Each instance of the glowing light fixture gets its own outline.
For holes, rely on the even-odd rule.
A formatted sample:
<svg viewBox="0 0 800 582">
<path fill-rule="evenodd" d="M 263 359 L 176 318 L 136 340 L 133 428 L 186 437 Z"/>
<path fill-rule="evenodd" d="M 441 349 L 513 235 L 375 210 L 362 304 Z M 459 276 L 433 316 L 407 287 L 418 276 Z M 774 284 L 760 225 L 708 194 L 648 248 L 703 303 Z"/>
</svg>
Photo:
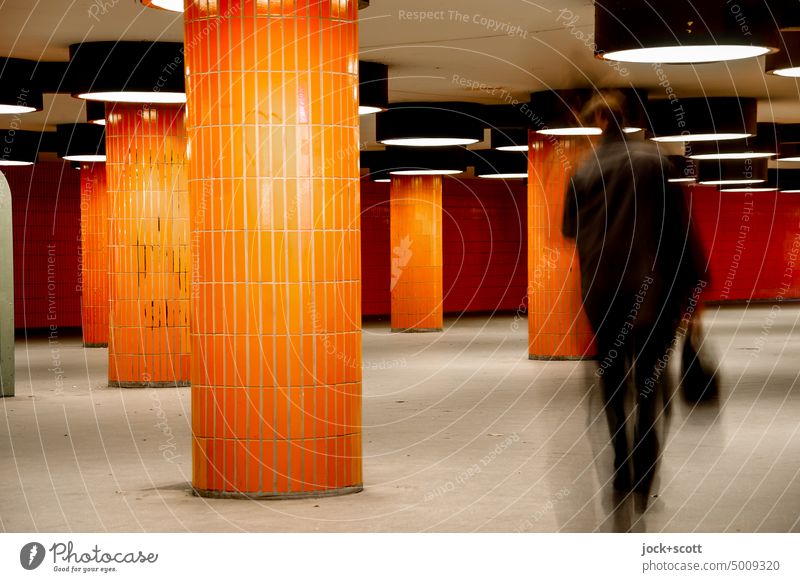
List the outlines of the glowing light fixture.
<svg viewBox="0 0 800 582">
<path fill-rule="evenodd" d="M 785 77 L 800 77 L 800 32 L 796 31 L 783 31 L 781 34 L 781 40 L 783 44 L 781 51 L 767 56 L 765 63 L 765 71 L 770 74 Z"/>
<path fill-rule="evenodd" d="M 141 0 L 141 3 L 146 6 L 178 13 L 184 12 L 184 4 L 183 0 Z"/>
<path fill-rule="evenodd" d="M 186 102 L 184 80 L 183 43 L 135 41 L 106 42 L 102 41 L 70 45 L 70 71 L 73 96 L 83 99 L 110 102 L 179 104 Z"/>
<path fill-rule="evenodd" d="M 433 103 L 402 103 L 393 105 L 386 111 L 376 114 L 376 136 L 378 141 L 389 146 L 424 147 L 443 147 L 474 144 L 482 140 L 484 125 L 481 114 L 481 106 L 469 103 L 451 102 L 437 102 Z"/>
<path fill-rule="evenodd" d="M 86 106 L 86 119 L 87 123 L 105 126 L 106 125 L 105 112 L 105 103 L 97 101 L 86 101 L 85 108 Z"/>
<path fill-rule="evenodd" d="M 380 63 L 373 62 L 359 61 L 359 115 L 365 115 L 377 113 L 384 111 L 388 108 L 389 104 L 388 81 L 388 66 Z"/>
<path fill-rule="evenodd" d="M 800 143 L 781 143 L 778 159 L 779 162 L 800 162 Z"/>
<path fill-rule="evenodd" d="M 37 132 L 22 130 L 6 129 L 0 131 L 0 166 L 24 166 L 34 164 L 37 160 L 38 149 L 43 135 Z"/>
<path fill-rule="evenodd" d="M 678 155 L 667 156 L 672 166 L 667 169 L 671 174 L 668 178 L 668 182 L 675 183 L 691 183 L 696 182 L 697 172 L 697 164 L 694 160 Z"/>
<path fill-rule="evenodd" d="M 701 162 L 698 167 L 698 182 L 702 185 L 720 185 L 727 186 L 761 184 L 767 181 L 768 175 L 767 159 L 761 159 L 748 160 L 722 160 Z"/>
<path fill-rule="evenodd" d="M 382 151 L 362 151 L 360 155 L 360 164 L 362 168 L 368 168 L 370 177 L 375 181 L 385 179 L 392 175 L 456 175 L 466 171 L 466 150 L 458 147 L 444 148 L 436 148 L 431 150 L 403 147 L 389 147 Z"/>
<path fill-rule="evenodd" d="M 753 98 L 715 97 L 713 98 L 686 98 L 675 101 L 667 100 L 650 101 L 647 106 L 648 116 L 651 126 L 652 140 L 665 143 L 716 141 L 746 138 L 756 134 L 757 101 Z"/>
<path fill-rule="evenodd" d="M 627 0 L 596 0 L 595 5 L 595 56 L 601 59 L 634 63 L 695 64 L 751 58 L 777 51 L 779 47 L 776 28 L 766 0 L 737 0 L 735 9 L 725 0 L 652 0 L 646 3 Z"/>
<path fill-rule="evenodd" d="M 43 110 L 42 94 L 33 79 L 36 62 L 13 58 L 0 58 L 0 114 L 23 114 Z"/>
<path fill-rule="evenodd" d="M 597 127 L 574 127 L 570 128 L 548 128 L 537 130 L 537 133 L 542 135 L 563 136 L 587 136 L 602 135 L 602 130 Z"/>
<path fill-rule="evenodd" d="M 471 152 L 474 156 L 475 175 L 481 178 L 492 179 L 526 179 L 528 176 L 528 165 L 527 154 L 516 152 L 507 152 L 492 150 L 476 150 Z"/>
<path fill-rule="evenodd" d="M 710 141 L 690 144 L 686 145 L 686 156 L 695 160 L 741 160 L 773 157 L 777 155 L 779 147 L 778 140 L 777 126 L 772 123 L 758 123 L 756 135 L 742 140 L 736 140 Z"/>
<path fill-rule="evenodd" d="M 105 132 L 104 127 L 94 124 L 84 123 L 82 124 L 58 124 L 56 135 L 58 156 L 68 161 L 94 163 L 106 161 L 105 150 Z"/>
<path fill-rule="evenodd" d="M 499 151 L 512 152 L 527 152 L 528 148 L 528 130 L 525 128 L 492 128 L 490 132 L 490 142 L 492 148 Z"/>
</svg>

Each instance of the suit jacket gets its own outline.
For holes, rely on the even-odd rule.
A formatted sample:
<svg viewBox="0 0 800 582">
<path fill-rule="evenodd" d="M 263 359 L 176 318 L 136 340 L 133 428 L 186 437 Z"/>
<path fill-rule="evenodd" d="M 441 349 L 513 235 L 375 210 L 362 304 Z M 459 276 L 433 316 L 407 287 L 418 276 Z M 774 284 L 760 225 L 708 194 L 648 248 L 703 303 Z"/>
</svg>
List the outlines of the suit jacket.
<svg viewBox="0 0 800 582">
<path fill-rule="evenodd" d="M 585 309 L 596 331 L 601 316 L 613 303 L 641 296 L 636 319 L 638 325 L 651 325 L 658 316 L 678 317 L 682 305 L 701 278 L 705 278 L 703 254 L 692 229 L 682 188 L 666 179 L 676 174 L 672 164 L 651 143 L 611 138 L 603 141 L 572 177 L 566 193 L 562 230 L 565 236 L 575 239 L 580 261 L 581 283 Z"/>
</svg>

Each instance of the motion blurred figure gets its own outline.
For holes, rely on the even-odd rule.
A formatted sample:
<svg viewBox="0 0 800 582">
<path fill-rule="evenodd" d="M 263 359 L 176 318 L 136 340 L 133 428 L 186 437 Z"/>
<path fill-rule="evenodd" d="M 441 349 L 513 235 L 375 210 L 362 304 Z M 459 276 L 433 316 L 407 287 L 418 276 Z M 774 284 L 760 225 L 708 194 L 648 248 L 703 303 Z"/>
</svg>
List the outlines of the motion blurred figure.
<svg viewBox="0 0 800 582">
<path fill-rule="evenodd" d="M 597 95 L 585 106 L 581 116 L 584 124 L 603 129 L 603 138 L 590 157 L 575 173 L 567 190 L 562 228 L 564 236 L 575 239 L 579 256 L 584 308 L 595 333 L 599 362 L 596 374 L 600 377 L 605 407 L 614 453 L 614 489 L 626 492 L 633 490 L 649 496 L 659 453 L 659 444 L 655 426 L 662 403 L 664 365 L 686 302 L 701 275 L 696 261 L 702 256 L 691 230 L 686 203 L 681 188 L 667 181 L 675 170 L 655 145 L 639 140 L 627 140 L 623 131 L 625 104 L 621 92 L 609 92 Z M 625 402 L 630 385 L 636 388 L 636 412 L 632 443 L 627 436 Z"/>
</svg>

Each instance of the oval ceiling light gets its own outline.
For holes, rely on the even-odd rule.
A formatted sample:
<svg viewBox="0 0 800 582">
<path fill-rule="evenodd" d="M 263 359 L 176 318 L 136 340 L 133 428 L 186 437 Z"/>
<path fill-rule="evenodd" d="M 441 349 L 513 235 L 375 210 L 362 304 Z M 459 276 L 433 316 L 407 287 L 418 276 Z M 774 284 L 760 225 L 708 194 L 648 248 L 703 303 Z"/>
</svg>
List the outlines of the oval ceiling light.
<svg viewBox="0 0 800 582">
<path fill-rule="evenodd" d="M 383 151 L 369 151 L 361 152 L 361 166 L 369 169 L 371 173 L 379 173 L 379 178 L 385 178 L 387 173 L 391 175 L 453 175 L 463 173 L 467 169 L 465 150 L 459 147 L 439 148 L 428 150 L 394 146 L 396 147 L 388 147 Z"/>
<path fill-rule="evenodd" d="M 762 158 L 751 160 L 724 160 L 700 162 L 698 168 L 698 182 L 702 185 L 709 185 L 726 186 L 759 184 L 767 181 L 768 175 L 768 167 L 767 160 Z"/>
<path fill-rule="evenodd" d="M 530 102 L 522 106 L 529 115 L 530 122 L 533 129 L 537 134 L 553 136 L 590 136 L 602 134 L 602 128 L 582 125 L 580 121 L 580 113 L 584 105 L 592 97 L 592 89 L 564 89 L 562 90 L 547 90 L 535 92 L 530 95 Z"/>
<path fill-rule="evenodd" d="M 512 179 L 526 179 L 528 176 L 528 164 L 527 155 L 523 153 L 491 150 L 475 150 L 470 152 L 476 156 L 474 165 L 475 169 L 475 175 L 480 178 L 505 180 Z"/>
<path fill-rule="evenodd" d="M 184 0 L 141 0 L 141 2 L 144 6 L 151 7 L 173 12 L 180 13 L 184 12 Z"/>
<path fill-rule="evenodd" d="M 765 62 L 765 71 L 770 74 L 786 77 L 800 77 L 800 32 L 796 31 L 785 31 L 780 34 L 783 46 L 781 51 L 777 53 L 768 55 Z"/>
<path fill-rule="evenodd" d="M 105 111 L 105 103 L 98 101 L 86 101 L 85 105 L 86 109 L 86 119 L 87 123 L 103 126 L 106 126 Z"/>
<path fill-rule="evenodd" d="M 506 129 L 492 128 L 490 132 L 490 143 L 492 148 L 499 151 L 510 152 L 527 152 L 528 148 L 528 130 L 525 128 L 508 128 Z"/>
<path fill-rule="evenodd" d="M 769 158 L 777 155 L 779 147 L 779 138 L 776 124 L 770 123 L 758 123 L 756 136 L 739 140 L 730 140 L 687 143 L 685 148 L 686 156 L 695 160 L 726 160 Z"/>
<path fill-rule="evenodd" d="M 669 155 L 668 158 L 673 166 L 669 170 L 674 173 L 668 178 L 668 182 L 675 183 L 692 183 L 696 182 L 697 176 L 697 164 L 692 160 L 680 155 Z"/>
<path fill-rule="evenodd" d="M 101 41 L 70 45 L 70 74 L 73 96 L 83 99 L 114 102 L 180 104 L 185 103 L 183 43 L 135 41 Z"/>
<path fill-rule="evenodd" d="M 708 98 L 692 98 L 650 101 L 647 105 L 647 115 L 652 135 L 651 139 L 657 142 L 691 142 L 742 139 L 755 135 L 757 128 L 757 102 L 755 98 L 712 97 Z"/>
<path fill-rule="evenodd" d="M 388 66 L 380 63 L 373 62 L 359 61 L 359 115 L 365 115 L 377 113 L 387 110 L 389 105 L 388 76 Z"/>
<path fill-rule="evenodd" d="M 42 136 L 39 132 L 22 130 L 4 129 L 0 131 L 0 166 L 25 166 L 34 164 L 37 160 L 37 156 Z"/>
<path fill-rule="evenodd" d="M 104 127 L 94 124 L 84 123 L 82 124 L 59 124 L 56 129 L 58 143 L 57 152 L 58 156 L 66 160 L 76 162 L 106 162 L 105 147 L 105 132 Z"/>
<path fill-rule="evenodd" d="M 782 162 L 800 162 L 800 144 L 794 143 L 787 144 L 781 144 L 780 151 L 777 161 Z"/>
<path fill-rule="evenodd" d="M 800 169 L 771 169 L 769 171 L 769 182 L 776 185 L 780 192 L 793 194 L 800 193 Z"/>
<path fill-rule="evenodd" d="M 426 147 L 442 147 L 475 144 L 483 139 L 484 124 L 480 114 L 481 106 L 475 104 L 458 102 L 428 102 L 424 103 L 402 103 L 390 105 L 389 110 L 376 114 L 376 137 L 379 142 L 389 146 Z"/>
<path fill-rule="evenodd" d="M 779 47 L 777 29 L 766 0 L 736 0 L 735 6 L 728 0 L 652 0 L 645 2 L 626 0 L 596 0 L 595 5 L 595 56 L 601 59 L 634 63 L 697 64 L 750 58 L 777 51 Z"/>
<path fill-rule="evenodd" d="M 43 110 L 43 99 L 41 91 L 32 80 L 37 62 L 21 59 L 0 57 L 0 114 L 23 114 Z"/>
</svg>

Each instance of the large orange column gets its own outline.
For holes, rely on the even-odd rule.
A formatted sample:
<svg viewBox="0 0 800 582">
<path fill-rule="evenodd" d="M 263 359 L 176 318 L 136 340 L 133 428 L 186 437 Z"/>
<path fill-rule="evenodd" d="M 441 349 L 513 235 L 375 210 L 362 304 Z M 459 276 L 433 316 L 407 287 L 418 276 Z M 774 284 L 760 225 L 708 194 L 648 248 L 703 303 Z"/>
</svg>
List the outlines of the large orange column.
<svg viewBox="0 0 800 582">
<path fill-rule="evenodd" d="M 109 304 L 108 299 L 108 206 L 106 187 L 106 171 L 104 163 L 83 163 L 80 170 L 81 178 L 81 244 L 82 260 L 81 264 L 82 320 L 83 343 L 85 347 L 106 347 L 108 343 Z"/>
<path fill-rule="evenodd" d="M 109 385 L 124 387 L 151 387 L 189 385 L 189 213 L 185 166 L 186 137 L 184 127 L 185 108 L 178 105 L 116 104 L 107 108 L 106 138 L 108 210 L 109 284 Z"/>
<path fill-rule="evenodd" d="M 426 332 L 441 331 L 443 327 L 442 240 L 442 177 L 434 175 L 415 176 L 392 176 L 390 195 L 390 220 L 392 257 L 391 280 L 391 331 Z"/>
<path fill-rule="evenodd" d="M 185 19 L 192 244 L 193 248 L 192 374 L 193 486 L 200 495 L 260 498 L 332 495 L 361 490 L 361 355 L 357 0 L 231 1 L 227 3 L 188 1 Z"/>
<path fill-rule="evenodd" d="M 571 175 L 590 152 L 592 147 L 591 141 L 584 137 L 558 139 L 554 136 L 539 136 L 531 131 L 529 140 L 528 201 L 528 293 L 529 359 L 580 359 L 594 356 L 593 333 L 582 307 L 581 286 L 578 257 L 574 241 L 564 238 L 561 230 L 566 189 Z"/>
</svg>

